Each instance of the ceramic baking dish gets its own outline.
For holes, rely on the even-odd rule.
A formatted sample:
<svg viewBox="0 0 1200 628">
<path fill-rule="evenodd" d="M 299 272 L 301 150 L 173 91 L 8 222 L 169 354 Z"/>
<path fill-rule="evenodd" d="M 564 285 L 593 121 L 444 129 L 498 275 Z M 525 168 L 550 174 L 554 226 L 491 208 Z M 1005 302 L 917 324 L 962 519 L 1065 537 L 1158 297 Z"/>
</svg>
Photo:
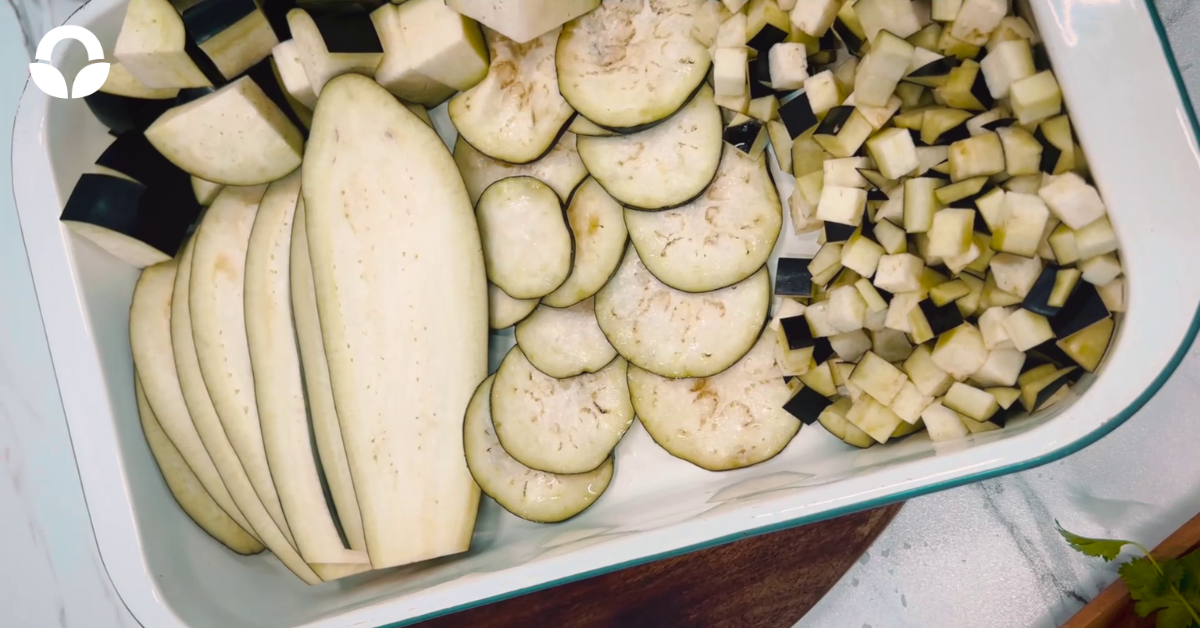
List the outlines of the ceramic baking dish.
<svg viewBox="0 0 1200 628">
<path fill-rule="evenodd" d="M 60 226 L 57 217 L 74 183 L 111 140 L 81 100 L 52 99 L 30 85 L 22 97 L 14 134 L 13 163 L 17 208 L 89 512 L 104 565 L 125 605 L 143 625 L 159 628 L 318 628 L 398 625 L 630 565 L 891 502 L 1042 464 L 1079 450 L 1119 426 L 1159 389 L 1189 348 L 1196 333 L 1200 283 L 1192 275 L 1200 242 L 1200 154 L 1196 149 L 1194 117 L 1154 8 L 1141 0 L 1033 0 L 1032 7 L 1091 168 L 1110 209 L 1129 283 L 1129 306 L 1104 366 L 1075 387 L 1071 400 L 999 431 L 936 445 L 923 435 L 868 450 L 846 448 L 816 426 L 805 428 L 783 454 L 759 467 L 712 474 L 670 457 L 637 424 L 617 450 L 617 476 L 596 507 L 562 525 L 538 525 L 519 521 L 486 499 L 469 553 L 311 588 L 302 584 L 269 554 L 242 558 L 220 548 L 175 506 L 145 445 L 136 414 L 127 328 L 130 298 L 138 272 Z M 91 0 L 68 21 L 91 29 L 111 52 L 124 13 L 124 0 Z M 58 46 L 55 64 L 71 77 L 86 61 L 81 47 Z M 507 347 L 505 337 L 494 337 L 494 351 Z"/>
</svg>

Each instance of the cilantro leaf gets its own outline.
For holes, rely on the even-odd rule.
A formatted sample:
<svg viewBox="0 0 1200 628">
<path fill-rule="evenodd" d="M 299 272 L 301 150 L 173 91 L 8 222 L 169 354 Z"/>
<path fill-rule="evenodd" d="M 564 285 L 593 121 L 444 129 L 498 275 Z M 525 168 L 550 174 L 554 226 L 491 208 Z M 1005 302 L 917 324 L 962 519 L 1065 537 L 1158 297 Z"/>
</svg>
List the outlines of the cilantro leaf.
<svg viewBox="0 0 1200 628">
<path fill-rule="evenodd" d="M 1162 598 L 1167 589 L 1167 584 L 1158 569 L 1148 557 L 1139 557 L 1121 565 L 1118 571 L 1120 576 L 1125 582 L 1130 591 L 1131 598 L 1136 601 L 1145 601 L 1148 605 Z M 1144 617 L 1160 606 L 1149 606 L 1146 612 L 1138 611 L 1140 616 Z"/>
<path fill-rule="evenodd" d="M 1080 536 L 1063 529 L 1056 519 L 1055 524 L 1058 532 L 1072 548 L 1089 556 L 1100 557 L 1107 561 L 1112 561 L 1118 556 L 1123 546 L 1131 544 L 1138 545 L 1132 541 L 1113 539 L 1095 539 Z"/>
</svg>

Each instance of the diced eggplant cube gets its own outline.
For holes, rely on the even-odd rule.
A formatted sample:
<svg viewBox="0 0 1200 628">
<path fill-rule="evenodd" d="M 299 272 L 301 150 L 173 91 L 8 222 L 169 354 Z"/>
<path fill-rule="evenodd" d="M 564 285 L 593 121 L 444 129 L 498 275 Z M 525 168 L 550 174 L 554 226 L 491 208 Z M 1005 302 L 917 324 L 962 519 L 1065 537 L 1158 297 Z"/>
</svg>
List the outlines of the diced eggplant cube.
<svg viewBox="0 0 1200 628">
<path fill-rule="evenodd" d="M 1004 321 L 1005 330 L 1016 349 L 1020 351 L 1027 351 L 1040 344 L 1055 337 L 1055 333 L 1046 317 L 1022 308 L 1010 314 Z"/>
<path fill-rule="evenodd" d="M 948 208 L 937 211 L 934 215 L 932 226 L 928 232 L 929 242 L 928 254 L 935 257 L 946 258 L 952 258 L 966 253 L 972 243 L 972 239 L 975 211 L 968 209 L 956 209 Z"/>
<path fill-rule="evenodd" d="M 969 207 L 974 205 L 977 197 L 982 195 L 985 188 L 988 184 L 988 177 L 980 176 L 967 179 L 944 186 L 935 191 L 935 197 L 941 205 L 946 206 L 955 204 L 959 207 Z"/>
<path fill-rule="evenodd" d="M 1050 215 L 1045 203 L 1036 195 L 1008 192 L 1004 194 L 1003 223 L 998 226 L 992 225 L 993 236 L 991 246 L 994 250 L 1027 257 L 1035 257 Z"/>
<path fill-rule="evenodd" d="M 808 104 L 808 111 L 814 114 L 814 122 L 803 129 L 806 130 L 816 125 L 815 116 L 823 115 L 838 107 L 842 102 L 833 72 L 826 70 L 819 73 L 812 75 L 803 82 L 805 91 L 802 97 L 806 99 Z M 794 125 L 788 121 L 785 111 L 786 105 L 781 107 L 781 115 L 795 139 L 801 131 L 796 131 Z M 844 112 L 844 117 L 849 118 L 849 112 Z"/>
<path fill-rule="evenodd" d="M 1059 338 L 1064 338 L 1073 334 L 1110 316 L 1109 312 L 1096 287 L 1089 283 L 1083 282 L 1077 285 L 1074 291 L 1060 311 L 1049 322 L 1053 335 Z"/>
<path fill-rule="evenodd" d="M 881 220 L 874 225 L 875 238 L 883 248 L 886 254 L 893 255 L 907 252 L 907 237 L 904 230 L 894 225 L 890 222 L 886 220 Z"/>
<path fill-rule="evenodd" d="M 854 4 L 854 12 L 858 16 L 867 39 L 873 41 L 880 31 L 886 30 L 901 38 L 906 38 L 918 32 L 922 25 L 914 9 L 913 3 L 909 0 L 861 0 Z"/>
<path fill-rule="evenodd" d="M 937 442 L 944 442 L 966 437 L 969 433 L 961 417 L 957 412 L 945 407 L 941 401 L 935 401 L 922 412 L 921 416 L 932 441 Z"/>
<path fill-rule="evenodd" d="M 978 329 L 968 322 L 940 335 L 930 357 L 938 367 L 959 381 L 963 381 L 981 367 L 986 360 L 988 352 L 984 344 L 982 336 Z"/>
<path fill-rule="evenodd" d="M 859 292 L 867 306 L 868 315 L 886 310 L 888 305 L 878 290 L 877 291 L 868 278 L 864 277 L 855 282 L 854 286 Z"/>
<path fill-rule="evenodd" d="M 861 170 L 869 168 L 871 161 L 866 157 L 851 157 L 839 159 L 828 159 L 823 164 L 823 184 L 844 187 L 868 188 L 871 184 L 863 175 Z"/>
<path fill-rule="evenodd" d="M 1051 400 L 1061 393 L 1077 377 L 1076 372 L 1079 367 L 1067 367 L 1053 372 L 1039 379 L 1021 385 L 1021 404 L 1030 412 L 1035 412 L 1050 405 Z"/>
<path fill-rule="evenodd" d="M 787 342 L 787 349 L 794 350 L 814 346 L 816 339 L 813 335 L 807 320 L 804 315 L 794 316 L 780 319 L 780 330 Z"/>
<path fill-rule="evenodd" d="M 931 19 L 940 22 L 953 22 L 962 6 L 962 0 L 932 0 L 931 7 Z"/>
<path fill-rule="evenodd" d="M 995 98 L 1004 98 L 1009 96 L 1011 84 L 1035 74 L 1036 70 L 1030 45 L 1027 40 L 1018 39 L 1003 42 L 994 47 L 980 63 L 991 95 Z"/>
<path fill-rule="evenodd" d="M 1047 306 L 1057 309 L 1064 306 L 1077 285 L 1080 279 L 1085 274 L 1079 268 L 1060 268 L 1056 274 L 1055 281 L 1051 292 L 1047 300 Z"/>
<path fill-rule="evenodd" d="M 964 0 L 961 8 L 954 19 L 953 25 L 948 29 L 953 36 L 963 41 L 976 46 L 981 46 L 987 43 L 990 34 L 1000 25 L 1001 21 L 1008 13 L 1008 5 L 1006 0 Z"/>
<path fill-rule="evenodd" d="M 953 303 L 940 306 L 936 305 L 930 300 L 922 300 L 917 306 L 927 320 L 934 336 L 938 336 L 963 324 L 965 319 Z"/>
<path fill-rule="evenodd" d="M 1115 324 L 1114 320 L 1110 317 L 1085 328 L 1057 341 L 1057 346 L 1088 372 L 1094 372 L 1105 354 L 1110 343 Z"/>
<path fill-rule="evenodd" d="M 994 100 L 989 92 L 979 64 L 974 59 L 968 59 L 963 61 L 961 65 L 950 72 L 944 84 L 935 89 L 935 93 L 946 105 L 959 109 L 974 111 L 983 111 L 990 108 L 994 105 Z M 966 131 L 970 132 L 971 128 L 968 124 Z"/>
<path fill-rule="evenodd" d="M 1116 251 L 1118 247 L 1117 238 L 1108 218 L 1104 216 L 1079 229 L 1075 230 L 1075 243 L 1081 259 L 1085 260 L 1092 257 Z"/>
<path fill-rule="evenodd" d="M 747 39 L 747 33 L 748 19 L 746 14 L 735 11 L 731 11 L 732 15 L 720 24 L 717 32 L 715 45 L 717 49 L 728 48 L 736 48 L 745 46 Z"/>
<path fill-rule="evenodd" d="M 1003 146 L 997 133 L 992 132 L 956 142 L 950 145 L 948 158 L 951 170 L 950 174 L 953 181 L 961 181 L 971 177 L 996 175 L 1005 171 L 1005 158 Z"/>
<path fill-rule="evenodd" d="M 747 73 L 748 53 L 746 48 L 718 48 L 713 55 L 713 79 L 714 91 L 717 96 L 737 97 L 742 95 L 746 89 L 748 77 Z"/>
<path fill-rule="evenodd" d="M 1020 397 L 1020 389 L 1010 387 L 991 387 L 984 389 L 995 398 L 999 406 L 1004 410 L 1008 410 L 1013 407 Z"/>
<path fill-rule="evenodd" d="M 1126 282 L 1124 278 L 1120 277 L 1106 284 L 1098 286 L 1096 288 L 1106 308 L 1111 312 L 1122 312 L 1126 311 Z"/>
<path fill-rule="evenodd" d="M 958 299 L 968 295 L 971 290 L 967 283 L 960 279 L 955 279 L 932 287 L 929 292 L 929 297 L 933 305 L 940 307 L 949 305 Z"/>
<path fill-rule="evenodd" d="M 735 126 L 727 126 L 723 133 L 724 141 L 746 154 L 753 159 L 757 159 L 762 153 L 765 148 L 767 140 L 766 129 L 761 121 L 751 119 Z"/>
<path fill-rule="evenodd" d="M 971 375 L 971 379 L 983 386 L 1014 386 L 1026 360 L 1026 353 L 1010 348 L 999 348 L 990 351 L 983 366 Z"/>
<path fill-rule="evenodd" d="M 866 313 L 866 305 L 865 301 L 853 286 L 840 286 L 831 290 L 828 302 L 828 316 L 827 321 L 831 328 L 840 333 L 852 332 L 861 329 Z"/>
<path fill-rule="evenodd" d="M 1008 127 L 1017 121 L 1013 118 L 1009 117 L 1010 113 L 1004 106 L 997 106 L 971 118 L 967 124 L 971 136 L 981 135 L 989 131 L 994 131 L 1000 128 Z"/>
<path fill-rule="evenodd" d="M 904 372 L 872 352 L 866 352 L 855 367 L 848 380 L 858 386 L 861 390 L 885 405 L 890 403 L 908 379 Z"/>
<path fill-rule="evenodd" d="M 954 57 L 942 56 L 922 48 L 916 48 L 915 53 L 903 81 L 925 87 L 934 88 L 942 86 L 949 80 L 950 74 L 953 70 L 961 65 L 961 61 Z"/>
<path fill-rule="evenodd" d="M 986 421 L 999 409 L 999 405 L 993 396 L 985 391 L 957 381 L 950 388 L 942 400 L 943 405 L 976 421 Z"/>
<path fill-rule="evenodd" d="M 842 106 L 834 108 L 827 114 L 825 119 L 814 132 L 813 139 L 835 158 L 849 157 L 858 153 L 863 144 L 873 131 L 871 126 L 857 109 L 853 107 Z"/>
<path fill-rule="evenodd" d="M 909 323 L 909 315 L 923 296 L 918 291 L 897 293 L 890 303 L 885 319 L 885 328 L 891 329 L 907 333 L 911 332 L 911 327 Z"/>
<path fill-rule="evenodd" d="M 893 128 L 880 132 L 867 141 L 867 148 L 882 175 L 889 179 L 898 179 L 916 170 L 919 164 L 915 146 L 911 136 L 906 130 Z"/>
<path fill-rule="evenodd" d="M 875 131 L 882 129 L 893 117 L 903 104 L 899 97 L 894 95 L 889 98 L 887 104 L 883 106 L 872 106 L 861 103 L 857 103 L 855 95 L 852 93 L 843 104 L 846 105 L 854 105 L 858 111 Z"/>
<path fill-rule="evenodd" d="M 1065 224 L 1072 229 L 1078 230 L 1094 222 L 1106 214 L 1106 208 L 1095 187 L 1088 184 L 1075 172 L 1067 172 L 1056 178 L 1050 183 L 1041 188 L 1038 193 L 1052 212 Z"/>
<path fill-rule="evenodd" d="M 903 363 L 903 370 L 922 394 L 935 397 L 944 394 L 955 380 L 933 362 L 931 350 L 928 345 L 919 345 L 914 348 L 911 354 Z"/>
<path fill-rule="evenodd" d="M 830 243 L 834 243 L 838 242 L 845 243 L 858 231 L 858 227 L 832 222 L 825 222 L 823 230 L 825 237 L 825 242 Z"/>
<path fill-rule="evenodd" d="M 1060 175 L 1073 170 L 1077 168 L 1076 151 L 1069 116 L 1061 115 L 1041 122 L 1034 131 L 1034 136 L 1043 146 L 1043 155 L 1040 167 L 1043 172 L 1050 175 Z M 1040 186 L 1050 183 L 1053 179 L 1043 179 Z"/>
<path fill-rule="evenodd" d="M 921 277 L 925 267 L 924 261 L 920 258 L 905 252 L 904 254 L 886 255 L 880 258 L 872 283 L 878 288 L 894 293 L 913 292 L 919 290 L 921 286 Z"/>
<path fill-rule="evenodd" d="M 860 63 L 855 82 L 855 94 L 859 103 L 872 106 L 886 106 L 896 87 L 905 74 L 914 53 L 914 47 L 906 41 L 885 30 L 872 39 L 872 49 Z"/>
<path fill-rule="evenodd" d="M 1059 271 L 1064 269 L 1056 265 L 1051 264 L 1044 267 L 1025 296 L 1021 306 L 1030 311 L 1049 317 L 1055 315 L 1062 306 L 1063 302 L 1053 306 L 1050 302 L 1058 281 Z M 996 284 L 1000 285 L 999 277 Z M 1017 258 L 1022 260 L 1027 258 Z"/>
<path fill-rule="evenodd" d="M 851 237 L 843 247 L 841 254 L 841 262 L 843 266 L 855 271 L 864 278 L 869 278 L 875 274 L 880 259 L 884 254 L 884 248 L 877 243 L 860 233 Z"/>
<path fill-rule="evenodd" d="M 915 424 L 920 420 L 922 412 L 935 401 L 934 397 L 921 393 L 911 381 L 906 381 L 889 406 L 892 411 L 904 421 L 909 424 Z"/>
<path fill-rule="evenodd" d="M 999 253 L 992 258 L 989 267 L 995 278 L 995 283 L 999 289 L 1022 298 L 1027 296 L 1043 271 L 1041 258 L 1034 257 L 1030 258 L 1006 253 Z"/>
<path fill-rule="evenodd" d="M 903 213 L 903 227 L 907 233 L 925 233 L 932 227 L 935 213 L 939 210 L 940 206 L 936 199 L 935 191 L 945 185 L 944 181 L 928 177 L 918 177 L 905 180 L 904 184 Z"/>
<path fill-rule="evenodd" d="M 809 270 L 812 274 L 812 284 L 819 287 L 827 285 L 843 268 L 840 262 L 842 243 L 836 242 L 826 242 L 812 259 L 809 264 Z"/>
<path fill-rule="evenodd" d="M 815 363 L 810 364 L 807 372 L 799 376 L 799 380 L 805 386 L 826 397 L 835 397 L 838 393 L 836 384 L 834 382 L 832 373 L 833 369 L 827 360 L 819 364 Z"/>
<path fill-rule="evenodd" d="M 809 78 L 806 47 L 803 43 L 775 43 L 769 50 L 767 54 L 770 83 L 772 88 L 779 91 L 800 89 L 804 87 L 805 81 Z M 774 28 L 769 26 L 764 28 Z"/>
<path fill-rule="evenodd" d="M 842 5 L 840 0 L 806 0 L 801 2 L 797 2 L 790 14 L 791 23 L 795 28 L 812 37 L 822 37 L 833 23 Z"/>
<path fill-rule="evenodd" d="M 808 387 L 803 387 L 784 405 L 783 409 L 807 425 L 814 423 L 823 411 L 833 403 L 826 397 Z"/>
<path fill-rule="evenodd" d="M 828 338 L 829 343 L 837 356 L 846 361 L 855 361 L 872 348 L 872 343 L 868 335 L 862 329 L 835 335 Z"/>
<path fill-rule="evenodd" d="M 812 275 L 809 269 L 811 259 L 782 257 L 778 261 L 775 285 L 775 294 L 781 296 L 809 297 L 812 293 Z"/>
<path fill-rule="evenodd" d="M 1035 123 L 1057 115 L 1062 111 L 1062 94 L 1054 75 L 1049 69 L 1039 73 L 1012 83 L 1010 90 L 1010 98 L 1013 111 L 1022 125 Z"/>
<path fill-rule="evenodd" d="M 852 28 L 847 19 L 844 19 L 839 15 L 832 25 L 831 30 L 836 36 L 845 46 L 847 51 L 852 55 L 860 56 L 866 42 L 864 38 Z M 848 5 L 843 5 L 844 10 Z"/>
<path fill-rule="evenodd" d="M 841 224 L 857 226 L 861 224 L 866 202 L 866 191 L 861 189 L 826 185 L 823 189 L 817 211 L 817 218 L 827 221 L 836 222 Z"/>
<path fill-rule="evenodd" d="M 756 51 L 759 56 L 767 56 L 774 47 L 783 43 L 789 37 L 789 32 L 780 28 L 774 24 L 767 22 L 757 32 L 752 34 L 746 42 L 746 46 Z M 804 44 L 799 44 L 801 51 L 800 59 L 806 62 Z M 765 6 L 769 3 L 763 2 L 757 6 Z M 780 88 L 775 89 L 797 89 L 797 87 L 787 88 Z"/>
<path fill-rule="evenodd" d="M 913 345 L 909 342 L 906 333 L 891 329 L 871 330 L 872 351 L 883 359 L 893 363 L 902 362 L 910 356 L 913 350 Z"/>
<path fill-rule="evenodd" d="M 1010 126 L 996 130 L 997 134 L 1000 138 L 1005 157 L 1005 166 L 1007 173 L 1011 176 L 1032 175 L 1040 172 L 1044 147 L 1030 132 L 1019 126 Z"/>
<path fill-rule="evenodd" d="M 889 409 L 886 404 L 878 401 L 869 394 L 860 396 L 854 403 L 847 413 L 846 418 L 849 422 L 868 434 L 877 442 L 885 443 L 898 426 L 903 422 L 901 418 Z"/>
</svg>

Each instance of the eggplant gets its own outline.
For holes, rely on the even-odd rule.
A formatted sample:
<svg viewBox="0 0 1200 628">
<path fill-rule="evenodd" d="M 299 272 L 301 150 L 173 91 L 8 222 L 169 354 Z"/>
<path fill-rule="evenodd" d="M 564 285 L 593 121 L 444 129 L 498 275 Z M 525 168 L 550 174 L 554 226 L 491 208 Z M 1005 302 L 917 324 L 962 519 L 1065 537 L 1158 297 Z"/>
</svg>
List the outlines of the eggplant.
<svg viewBox="0 0 1200 628">
<path fill-rule="evenodd" d="M 165 158 L 146 138 L 142 133 L 132 132 L 118 135 L 116 139 L 101 155 L 94 164 L 123 175 L 150 187 L 161 187 L 184 196 L 190 195 L 190 176 Z"/>
<path fill-rule="evenodd" d="M 932 88 L 938 87 L 946 83 L 952 71 L 961 65 L 961 61 L 955 57 L 949 56 L 935 59 L 911 71 L 904 77 L 904 81 Z"/>
<path fill-rule="evenodd" d="M 766 130 L 763 122 L 755 119 L 750 119 L 735 125 L 727 126 L 723 133 L 723 138 L 726 143 L 746 154 L 751 160 L 757 160 L 762 154 L 767 142 Z"/>
<path fill-rule="evenodd" d="M 1023 308 L 1052 319 L 1061 309 L 1062 305 L 1054 306 L 1050 304 L 1051 297 L 1055 294 L 1058 276 L 1061 268 L 1054 264 L 1047 264 L 1042 270 L 1032 287 L 1022 302 Z"/>
<path fill-rule="evenodd" d="M 82 235 L 121 259 L 139 268 L 164 261 L 174 256 L 186 236 L 188 229 L 200 214 L 201 207 L 190 194 L 170 187 L 149 187 L 134 181 L 101 174 L 83 174 L 74 188 L 60 217 L 72 231 Z"/>
<path fill-rule="evenodd" d="M 806 425 L 810 425 L 817 421 L 822 412 L 824 412 L 834 402 L 809 387 L 803 387 L 783 405 L 783 410 Z"/>
<path fill-rule="evenodd" d="M 114 55 L 127 71 L 143 85 L 151 89 L 203 87 L 222 84 L 224 79 L 187 33 L 183 19 L 168 0 L 131 0 L 127 6 L 123 23 L 114 48 Z"/>
<path fill-rule="evenodd" d="M 541 298 L 543 304 L 552 307 L 569 307 L 595 294 L 607 281 L 617 269 L 625 250 L 628 232 L 623 208 L 605 192 L 595 180 L 589 178 L 579 185 L 571 195 L 566 210 L 568 222 L 572 230 L 576 253 L 572 270 L 566 282 L 553 292 Z"/>
<path fill-rule="evenodd" d="M 272 49 L 279 41 L 265 14 L 259 9 L 254 0 L 172 0 L 182 17 L 184 25 L 190 39 L 214 65 L 224 80 L 231 80 L 270 55 Z"/>
<path fill-rule="evenodd" d="M 915 312 L 920 312 L 925 319 L 934 336 L 938 336 L 961 325 L 965 322 L 961 313 L 954 303 L 950 303 L 940 306 L 935 305 L 931 300 L 926 299 L 919 302 L 917 307 L 910 314 L 910 321 Z"/>
<path fill-rule="evenodd" d="M 1056 314 L 1049 318 L 1050 326 L 1056 338 L 1065 338 L 1107 318 L 1111 316 L 1095 286 L 1086 282 L 1079 282 L 1074 291 L 1063 306 Z"/>
<path fill-rule="evenodd" d="M 566 308 L 539 307 L 529 316 L 516 325 L 515 333 L 516 341 L 531 364 L 541 372 L 558 379 L 563 379 L 586 373 L 597 373 L 618 355 L 605 337 L 596 320 L 593 297 Z"/>
<path fill-rule="evenodd" d="M 800 258 L 780 257 L 777 264 L 774 294 L 781 296 L 808 297 L 812 296 L 812 274 L 808 267 L 813 258 Z"/>
<path fill-rule="evenodd" d="M 808 93 L 801 93 L 791 99 L 781 103 L 779 110 L 779 116 L 785 125 L 790 136 L 794 139 L 817 126 L 819 121 L 810 104 Z M 846 111 L 841 114 L 848 118 L 851 111 Z"/>
<path fill-rule="evenodd" d="M 142 132 L 172 106 L 172 100 L 178 96 L 179 88 L 149 89 L 139 81 L 120 63 L 111 63 L 109 76 L 98 92 L 84 98 L 89 108 L 101 123 L 108 127 L 111 133 L 119 135 L 131 131 Z"/>
<path fill-rule="evenodd" d="M 565 282 L 573 267 L 574 241 L 560 199 L 549 186 L 531 177 L 522 176 L 503 179 L 488 187 L 481 196 L 475 211 L 482 241 L 488 279 L 515 299 L 539 298 L 553 292 Z"/>
</svg>

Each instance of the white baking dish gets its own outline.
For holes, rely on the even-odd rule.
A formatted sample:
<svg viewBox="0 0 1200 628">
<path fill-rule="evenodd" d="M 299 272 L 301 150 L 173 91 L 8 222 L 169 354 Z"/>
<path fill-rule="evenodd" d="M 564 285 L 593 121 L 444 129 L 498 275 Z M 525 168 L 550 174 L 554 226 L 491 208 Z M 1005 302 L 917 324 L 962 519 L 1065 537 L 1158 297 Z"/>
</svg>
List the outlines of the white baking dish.
<svg viewBox="0 0 1200 628">
<path fill-rule="evenodd" d="M 396 625 L 641 562 L 878 505 L 1038 465 L 1079 450 L 1115 428 L 1146 402 L 1170 375 L 1196 335 L 1200 285 L 1191 275 L 1200 243 L 1200 159 L 1195 140 L 1196 124 L 1153 8 L 1141 1 L 1034 0 L 1032 4 L 1092 171 L 1106 199 L 1119 236 L 1130 289 L 1130 306 L 1104 367 L 1075 388 L 1075 400 L 999 431 L 936 446 L 922 435 L 885 447 L 852 451 L 816 427 L 805 428 L 784 453 L 768 463 L 736 472 L 707 473 L 671 457 L 636 426 L 618 449 L 616 479 L 597 507 L 564 524 L 544 526 L 519 521 L 488 501 L 481 510 L 471 552 L 464 555 L 310 588 L 291 575 L 269 554 L 244 559 L 224 550 L 187 520 L 166 491 L 141 435 L 134 401 L 126 316 L 137 272 L 59 226 L 58 215 L 74 183 L 110 140 L 80 100 L 55 100 L 28 86 L 21 102 L 14 135 L 13 162 L 17 207 L 87 502 L 104 565 L 124 603 L 143 625 L 159 628 L 327 627 Z M 124 13 L 124 0 L 92 0 L 69 20 L 92 29 L 110 51 Z M 59 46 L 56 63 L 69 77 L 84 63 L 83 51 Z"/>
</svg>

